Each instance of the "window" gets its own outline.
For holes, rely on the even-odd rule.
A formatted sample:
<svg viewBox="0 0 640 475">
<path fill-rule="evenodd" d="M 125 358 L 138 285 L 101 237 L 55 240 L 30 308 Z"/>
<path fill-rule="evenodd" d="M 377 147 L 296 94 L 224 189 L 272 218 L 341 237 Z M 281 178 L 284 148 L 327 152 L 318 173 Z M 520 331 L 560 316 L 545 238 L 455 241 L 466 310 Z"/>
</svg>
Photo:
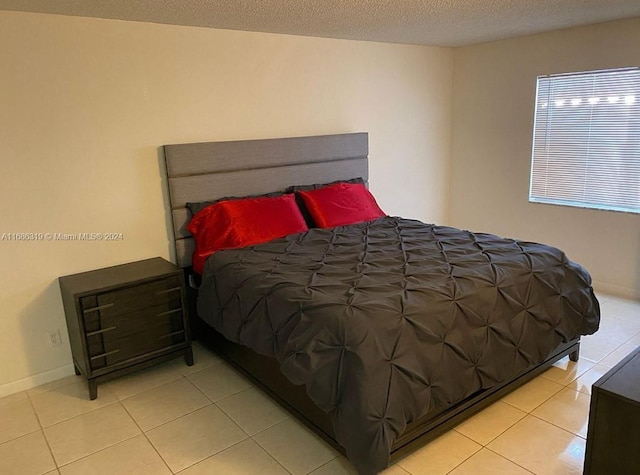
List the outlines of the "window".
<svg viewBox="0 0 640 475">
<path fill-rule="evenodd" d="M 640 68 L 620 69 L 545 76 L 538 77 L 533 138 L 531 174 L 529 201 L 543 203 L 640 213 Z"/>
</svg>

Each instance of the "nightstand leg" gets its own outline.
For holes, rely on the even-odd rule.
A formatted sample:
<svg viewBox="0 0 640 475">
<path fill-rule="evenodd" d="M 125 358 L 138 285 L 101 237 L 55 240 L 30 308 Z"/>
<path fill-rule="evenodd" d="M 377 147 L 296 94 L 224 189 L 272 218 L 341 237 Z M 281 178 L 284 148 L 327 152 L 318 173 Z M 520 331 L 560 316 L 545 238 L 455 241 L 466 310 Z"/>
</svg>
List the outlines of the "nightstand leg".
<svg viewBox="0 0 640 475">
<path fill-rule="evenodd" d="M 88 380 L 88 386 L 89 390 L 90 400 L 95 400 L 97 397 L 97 382 L 94 380 Z"/>
<path fill-rule="evenodd" d="M 194 362 L 193 355 L 193 351 L 191 347 L 190 347 L 185 350 L 184 357 L 185 361 L 188 366 L 193 366 Z"/>
</svg>

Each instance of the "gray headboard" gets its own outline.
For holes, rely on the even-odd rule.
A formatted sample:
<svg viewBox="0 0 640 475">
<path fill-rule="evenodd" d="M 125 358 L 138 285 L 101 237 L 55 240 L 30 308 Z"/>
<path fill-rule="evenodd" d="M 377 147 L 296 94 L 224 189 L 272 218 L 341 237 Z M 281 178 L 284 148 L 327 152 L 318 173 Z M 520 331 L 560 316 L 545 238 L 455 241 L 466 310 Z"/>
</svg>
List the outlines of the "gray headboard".
<svg viewBox="0 0 640 475">
<path fill-rule="evenodd" d="M 230 196 L 246 196 L 284 190 L 290 185 L 305 185 L 359 177 L 368 180 L 368 133 L 352 133 L 334 135 L 217 142 L 165 145 L 164 149 L 177 263 L 181 268 L 190 266 L 194 244 L 189 232 L 184 229 L 190 218 L 186 206 L 187 202 L 208 201 Z"/>
</svg>

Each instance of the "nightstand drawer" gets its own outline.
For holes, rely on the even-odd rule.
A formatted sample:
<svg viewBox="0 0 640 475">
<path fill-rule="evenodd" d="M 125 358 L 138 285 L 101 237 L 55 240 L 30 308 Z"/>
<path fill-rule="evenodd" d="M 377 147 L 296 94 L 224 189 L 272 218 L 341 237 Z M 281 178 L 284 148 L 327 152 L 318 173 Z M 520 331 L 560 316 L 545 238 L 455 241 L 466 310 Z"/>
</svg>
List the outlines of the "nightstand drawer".
<svg viewBox="0 0 640 475">
<path fill-rule="evenodd" d="M 102 310 L 86 312 L 83 314 L 85 335 L 89 335 L 96 332 L 114 332 L 119 334 L 135 332 L 137 328 L 144 329 L 144 326 L 159 318 L 168 315 L 177 314 L 182 315 L 182 307 L 183 303 L 179 294 L 174 294 L 174 298 L 162 303 L 125 313 L 105 312 Z"/>
<path fill-rule="evenodd" d="M 168 334 L 184 328 L 183 308 L 178 301 L 178 305 L 172 308 L 167 305 L 161 305 L 123 315 L 112 317 L 107 317 L 90 321 L 93 325 L 85 327 L 87 342 L 99 338 L 108 341 L 114 341 L 130 335 L 142 334 L 146 334 L 149 329 L 154 328 L 164 328 Z"/>
<path fill-rule="evenodd" d="M 178 276 L 170 276 L 163 279 L 140 285 L 133 286 L 123 289 L 85 297 L 81 298 L 81 306 L 85 320 L 94 318 L 97 313 L 102 318 L 121 315 L 162 303 L 172 302 L 180 302 L 182 298 L 180 281 Z"/>
<path fill-rule="evenodd" d="M 86 334 L 86 343 L 90 366 L 92 370 L 103 368 L 150 352 L 161 350 L 186 341 L 187 337 L 184 325 L 184 318 L 181 307 L 171 310 L 167 310 L 163 305 L 145 309 L 115 318 L 109 318 L 104 327 Z"/>
</svg>

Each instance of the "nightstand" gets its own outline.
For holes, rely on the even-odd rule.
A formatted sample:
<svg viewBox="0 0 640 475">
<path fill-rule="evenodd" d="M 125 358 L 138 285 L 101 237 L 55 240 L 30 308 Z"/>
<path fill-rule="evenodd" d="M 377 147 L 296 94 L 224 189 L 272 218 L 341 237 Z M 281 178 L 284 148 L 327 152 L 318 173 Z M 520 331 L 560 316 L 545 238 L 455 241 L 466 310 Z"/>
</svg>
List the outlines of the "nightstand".
<svg viewBox="0 0 640 475">
<path fill-rule="evenodd" d="M 59 279 L 73 359 L 76 374 L 85 376 L 88 381 L 90 399 L 97 398 L 97 383 L 183 355 L 188 366 L 194 365 L 187 317 L 186 294 L 183 271 L 171 263 L 159 257 L 62 277 Z"/>
</svg>

